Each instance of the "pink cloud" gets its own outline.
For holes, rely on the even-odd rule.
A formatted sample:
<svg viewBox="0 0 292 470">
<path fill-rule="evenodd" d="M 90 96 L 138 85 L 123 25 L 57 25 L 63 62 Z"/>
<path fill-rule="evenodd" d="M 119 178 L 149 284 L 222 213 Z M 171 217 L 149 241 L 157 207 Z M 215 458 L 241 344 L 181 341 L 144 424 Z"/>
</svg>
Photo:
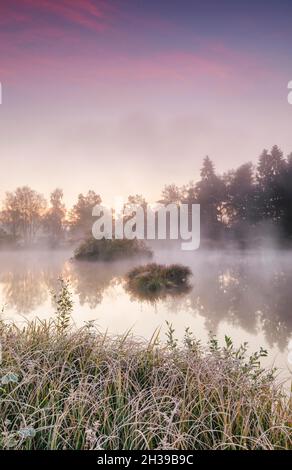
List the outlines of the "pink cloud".
<svg viewBox="0 0 292 470">
<path fill-rule="evenodd" d="M 77 44 L 75 54 L 65 56 L 25 52 L 18 56 L 16 61 L 15 55 L 8 57 L 2 65 L 5 69 L 3 75 L 17 83 L 20 77 L 23 82 L 26 78 L 33 83 L 34 80 L 42 80 L 60 84 L 64 83 L 95 88 L 100 85 L 117 87 L 130 85 L 134 86 L 147 85 L 166 88 L 170 86 L 182 86 L 195 90 L 197 85 L 203 89 L 213 87 L 219 88 L 224 93 L 238 93 L 242 90 L 254 85 L 255 79 L 267 75 L 267 70 L 253 58 L 242 57 L 229 51 L 227 55 L 214 53 L 214 51 L 187 52 L 181 51 L 160 52 L 133 57 L 126 54 L 120 55 L 114 52 L 110 55 L 93 51 L 84 57 Z M 7 76 L 7 71 L 11 72 Z"/>
<path fill-rule="evenodd" d="M 99 2 L 99 6 L 94 5 L 91 0 L 74 1 L 70 0 L 63 0 L 63 3 L 49 0 L 44 0 L 41 2 L 37 2 L 34 0 L 25 0 L 27 4 L 31 5 L 35 8 L 39 8 L 45 11 L 48 11 L 58 16 L 71 23 L 99 32 L 104 31 L 106 27 L 107 18 L 105 10 L 105 6 L 104 2 Z"/>
<path fill-rule="evenodd" d="M 0 22 L 3 24 L 20 23 L 27 24 L 27 26 L 31 26 L 35 24 L 36 19 L 40 20 L 36 15 L 41 12 L 48 13 L 65 20 L 68 24 L 80 26 L 97 32 L 101 32 L 108 28 L 109 22 L 114 10 L 109 1 L 101 0 L 95 2 L 91 0 L 64 0 L 61 2 L 53 0 L 13 0 L 8 4 L 0 5 L 1 17 Z M 49 23 L 49 19 L 47 22 L 43 19 L 44 26 Z"/>
<path fill-rule="evenodd" d="M 147 84 L 156 86 L 181 85 L 194 88 L 198 83 L 202 88 L 219 85 L 223 93 L 239 92 L 239 88 L 254 86 L 255 80 L 268 75 L 272 79 L 276 72 L 266 65 L 262 59 L 253 54 L 246 54 L 227 45 L 193 35 L 186 49 L 175 49 L 170 45 L 168 49 L 153 51 L 153 47 L 141 47 L 141 52 L 133 54 L 132 43 L 135 39 L 130 28 L 123 26 L 123 38 L 129 47 L 129 52 L 119 52 L 119 44 L 103 42 L 101 47 L 94 37 L 76 33 L 75 29 L 62 27 L 63 23 L 52 21 L 52 16 L 48 17 L 47 13 L 65 21 L 70 25 L 80 26 L 99 34 L 109 28 L 114 16 L 122 13 L 116 11 L 111 2 L 103 0 L 64 0 L 60 2 L 53 0 L 11 0 L 12 4 L 19 4 L 20 10 L 10 8 L 0 0 L 1 18 L 10 23 L 18 22 L 22 27 L 15 33 L 4 28 L 0 33 L 0 65 L 1 79 L 8 79 L 15 82 L 24 81 L 27 77 L 32 84 L 34 78 L 48 80 L 55 83 L 64 81 L 93 87 L 99 84 L 110 85 Z M 144 26 L 161 27 L 160 20 L 139 18 L 131 17 L 131 24 L 141 20 Z M 165 29 L 173 27 L 166 21 L 161 20 Z"/>
</svg>

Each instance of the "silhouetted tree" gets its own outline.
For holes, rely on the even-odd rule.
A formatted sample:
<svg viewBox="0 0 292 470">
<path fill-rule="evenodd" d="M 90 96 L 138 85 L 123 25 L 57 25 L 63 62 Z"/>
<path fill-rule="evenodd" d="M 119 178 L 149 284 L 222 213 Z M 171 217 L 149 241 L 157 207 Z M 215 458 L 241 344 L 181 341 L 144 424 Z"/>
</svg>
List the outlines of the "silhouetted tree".
<svg viewBox="0 0 292 470">
<path fill-rule="evenodd" d="M 145 198 L 141 195 L 139 194 L 135 194 L 137 195 L 132 195 L 128 196 L 128 199 L 125 205 L 129 207 L 129 208 L 133 207 L 141 206 L 145 212 L 146 208 L 147 210 L 147 202 Z"/>
<path fill-rule="evenodd" d="M 158 202 L 162 204 L 168 205 L 169 204 L 179 204 L 181 201 L 183 197 L 183 188 L 181 188 L 174 184 L 169 184 L 171 185 L 165 185 L 163 190 L 162 191 L 161 198 Z"/>
<path fill-rule="evenodd" d="M 292 177 L 292 153 L 287 156 L 285 168 L 283 172 L 282 181 L 282 187 L 281 189 L 283 197 L 282 198 L 282 225 L 284 234 L 289 237 L 292 237 Z"/>
<path fill-rule="evenodd" d="M 101 204 L 102 201 L 100 195 L 96 194 L 94 191 L 90 190 L 87 195 L 79 194 L 77 203 L 73 207 L 70 213 L 69 218 L 71 229 L 73 233 L 79 236 L 90 235 L 94 219 L 92 215 L 92 210 L 95 205 Z"/>
<path fill-rule="evenodd" d="M 228 216 L 229 218 L 228 223 L 241 233 L 240 237 L 247 235 L 248 229 L 255 224 L 257 215 L 256 212 L 256 187 L 252 163 L 247 163 L 242 165 L 230 176 L 230 180 L 228 186 Z"/>
<path fill-rule="evenodd" d="M 46 213 L 44 217 L 44 228 L 50 237 L 50 241 L 53 246 L 57 245 L 62 238 L 64 234 L 64 223 L 66 214 L 66 210 L 65 205 L 63 202 L 63 191 L 57 188 L 51 193 L 50 200 L 50 204 L 51 206 Z"/>
<path fill-rule="evenodd" d="M 223 201 L 225 201 L 226 189 L 223 181 L 220 177 L 216 175 L 213 163 L 208 156 L 204 159 L 202 168 L 200 173 L 201 179 L 196 186 L 196 200 L 201 206 L 201 225 L 202 235 L 208 238 L 216 238 L 220 233 L 223 226 L 222 221 Z"/>
<path fill-rule="evenodd" d="M 285 165 L 286 163 L 283 157 L 283 154 L 279 148 L 275 145 L 269 154 L 267 150 L 263 151 L 259 158 L 257 170 L 258 192 L 258 199 L 257 203 L 258 209 L 258 220 L 264 220 L 277 223 L 280 221 L 283 214 L 283 181 L 285 170 Z"/>
<path fill-rule="evenodd" d="M 199 182 L 180 187 L 175 184 L 165 185 L 159 202 L 166 205 L 183 203 L 188 205 L 201 204 L 201 238 L 217 239 L 226 235 L 241 239 L 259 234 L 268 226 L 287 239 L 292 239 L 292 153 L 285 158 L 279 147 L 275 145 L 270 151 L 264 150 L 258 160 L 256 172 L 251 163 L 245 163 L 235 170 L 229 171 L 221 177 L 216 174 L 213 162 L 208 156 L 204 159 Z M 79 194 L 77 203 L 73 206 L 67 221 L 62 189 L 56 189 L 51 195 L 49 208 L 46 212 L 46 201 L 42 195 L 25 186 L 13 192 L 7 192 L 0 215 L 0 244 L 18 240 L 30 243 L 34 240 L 41 225 L 49 235 L 52 244 L 56 244 L 62 237 L 65 225 L 69 223 L 73 236 L 83 237 L 90 234 L 93 222 L 92 211 L 94 206 L 101 203 L 101 197 L 92 190 L 85 195 Z M 129 208 L 142 205 L 146 214 L 147 202 L 143 196 L 138 194 L 129 196 L 125 206 Z"/>
<path fill-rule="evenodd" d="M 124 211 L 123 220 L 124 224 L 135 215 L 138 208 L 142 208 L 144 213 L 144 220 L 145 224 L 144 235 L 146 238 L 147 230 L 146 232 L 147 212 L 147 202 L 145 198 L 141 195 L 139 194 L 135 194 L 137 195 L 129 195 L 127 201 L 124 205 Z M 136 225 L 137 224 L 134 224 L 134 229 Z"/>
</svg>

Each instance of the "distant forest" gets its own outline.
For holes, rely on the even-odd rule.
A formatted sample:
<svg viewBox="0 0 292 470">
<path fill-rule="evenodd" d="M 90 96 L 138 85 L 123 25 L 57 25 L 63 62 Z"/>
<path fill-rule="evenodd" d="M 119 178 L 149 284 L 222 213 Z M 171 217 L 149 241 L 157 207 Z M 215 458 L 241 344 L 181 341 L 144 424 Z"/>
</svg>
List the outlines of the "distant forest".
<svg viewBox="0 0 292 470">
<path fill-rule="evenodd" d="M 165 186 L 158 202 L 166 205 L 170 203 L 201 204 L 201 240 L 213 243 L 233 241 L 242 245 L 259 242 L 269 235 L 282 242 L 292 242 L 292 153 L 285 157 L 278 146 L 274 146 L 270 152 L 265 149 L 259 157 L 256 166 L 249 162 L 222 175 L 216 173 L 214 164 L 208 156 L 204 158 L 200 174 L 200 180 L 180 187 L 175 184 Z M 52 247 L 83 238 L 89 234 L 93 223 L 92 207 L 103 202 L 101 196 L 92 190 L 85 195 L 79 194 L 76 204 L 69 210 L 64 206 L 62 189 L 56 189 L 51 193 L 50 201 L 46 201 L 43 195 L 24 185 L 11 192 L 7 192 L 0 213 L 0 246 L 15 245 L 31 245 L 43 242 Z M 147 202 L 142 195 L 128 196 L 127 204 L 141 204 L 146 208 Z"/>
</svg>

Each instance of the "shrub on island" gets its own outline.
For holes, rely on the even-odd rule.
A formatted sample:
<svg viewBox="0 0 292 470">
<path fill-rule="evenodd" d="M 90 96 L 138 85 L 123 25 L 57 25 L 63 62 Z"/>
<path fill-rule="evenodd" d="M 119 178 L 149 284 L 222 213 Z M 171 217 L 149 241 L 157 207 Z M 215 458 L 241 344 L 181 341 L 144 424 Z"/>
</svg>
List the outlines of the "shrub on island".
<svg viewBox="0 0 292 470">
<path fill-rule="evenodd" d="M 191 271 L 188 267 L 178 264 L 166 266 L 154 263 L 151 263 L 146 265 L 140 266 L 129 271 L 127 275 L 127 290 L 137 297 L 152 299 L 160 298 L 168 294 L 178 294 L 188 291 L 190 287 L 188 281 Z"/>
<path fill-rule="evenodd" d="M 135 257 L 145 257 L 149 258 L 152 257 L 152 251 L 143 241 L 135 239 L 131 240 L 127 239 L 105 239 L 97 240 L 93 237 L 86 240 L 75 250 L 74 257 L 76 260 L 95 261 L 112 261 Z"/>
</svg>

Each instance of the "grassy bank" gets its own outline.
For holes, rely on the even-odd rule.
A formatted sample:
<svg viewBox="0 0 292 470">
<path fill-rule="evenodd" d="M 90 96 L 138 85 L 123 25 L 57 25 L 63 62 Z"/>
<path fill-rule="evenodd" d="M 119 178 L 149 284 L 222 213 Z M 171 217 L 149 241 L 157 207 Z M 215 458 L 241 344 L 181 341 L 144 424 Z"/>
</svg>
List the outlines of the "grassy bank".
<svg viewBox="0 0 292 470">
<path fill-rule="evenodd" d="M 0 323 L 2 358 L 0 370 L 0 448 L 33 449 L 291 449 L 291 411 L 288 400 L 275 381 L 273 371 L 260 369 L 259 361 L 263 351 L 247 358 L 244 346 L 236 350 L 228 337 L 224 346 L 219 347 L 215 339 L 210 340 L 209 347 L 203 349 L 187 329 L 183 346 L 179 346 L 169 325 L 167 343 L 158 345 L 157 336 L 149 342 L 138 341 L 130 336 L 111 337 L 101 334 L 90 324 L 81 329 L 71 329 L 69 318 L 72 307 L 67 285 L 63 284 L 60 295 L 55 297 L 57 314 L 55 319 L 47 322 L 30 322 L 24 327 Z"/>
</svg>

